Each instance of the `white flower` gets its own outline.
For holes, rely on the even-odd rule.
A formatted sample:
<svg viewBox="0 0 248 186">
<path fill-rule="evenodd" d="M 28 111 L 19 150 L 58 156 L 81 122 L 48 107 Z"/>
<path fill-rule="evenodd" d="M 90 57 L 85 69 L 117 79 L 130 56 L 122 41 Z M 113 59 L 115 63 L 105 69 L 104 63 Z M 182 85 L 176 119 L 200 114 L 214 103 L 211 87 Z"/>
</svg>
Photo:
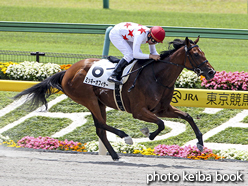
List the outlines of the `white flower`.
<svg viewBox="0 0 248 186">
<path fill-rule="evenodd" d="M 197 74 L 191 71 L 186 70 L 184 69 L 178 77 L 175 83 L 175 84 L 177 87 L 188 88 L 192 88 L 194 87 L 196 83 L 200 82 L 200 78 L 197 75 Z"/>
<path fill-rule="evenodd" d="M 48 63 L 46 64 L 35 62 L 24 61 L 24 62 L 17 64 L 9 65 L 6 71 L 6 74 L 11 78 L 9 79 L 26 80 L 36 80 L 40 81 L 45 79 L 50 76 L 60 71 L 60 66 L 56 64 Z"/>
<path fill-rule="evenodd" d="M 135 149 L 136 150 L 142 150 L 147 148 L 143 145 L 136 143 L 132 144 L 134 145 L 129 145 L 123 142 L 111 142 L 111 144 L 114 149 L 117 153 L 133 153 Z M 87 151 L 90 152 L 98 152 L 99 149 L 98 144 L 100 144 L 96 141 L 90 141 L 92 142 L 87 142 L 85 146 Z"/>
<path fill-rule="evenodd" d="M 0 143 L 4 143 L 2 142 L 7 141 L 11 139 L 7 136 L 4 136 L 0 134 Z"/>
<path fill-rule="evenodd" d="M 244 161 L 248 161 L 248 150 L 240 150 L 232 149 L 228 149 L 226 150 L 222 150 L 218 153 L 216 154 L 218 155 L 226 158 L 227 159 L 235 159 Z"/>
</svg>

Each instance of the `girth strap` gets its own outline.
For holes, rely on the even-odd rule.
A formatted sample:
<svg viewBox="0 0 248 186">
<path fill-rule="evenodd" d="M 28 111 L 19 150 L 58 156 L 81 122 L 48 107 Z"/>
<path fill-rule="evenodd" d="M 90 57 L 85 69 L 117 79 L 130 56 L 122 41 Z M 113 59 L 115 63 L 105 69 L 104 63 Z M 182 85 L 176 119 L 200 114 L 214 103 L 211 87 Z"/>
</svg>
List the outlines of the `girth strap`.
<svg viewBox="0 0 248 186">
<path fill-rule="evenodd" d="M 118 110 L 125 111 L 126 111 L 122 100 L 121 92 L 120 85 L 116 85 L 115 83 L 114 95 L 114 99 L 117 106 Z"/>
</svg>

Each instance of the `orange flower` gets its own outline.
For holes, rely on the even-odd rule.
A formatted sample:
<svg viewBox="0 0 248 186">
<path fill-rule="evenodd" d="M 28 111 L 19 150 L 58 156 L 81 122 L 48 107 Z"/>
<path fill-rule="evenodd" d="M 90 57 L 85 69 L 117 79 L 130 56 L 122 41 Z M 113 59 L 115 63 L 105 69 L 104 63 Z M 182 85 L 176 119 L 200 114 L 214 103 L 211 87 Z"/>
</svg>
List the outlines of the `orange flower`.
<svg viewBox="0 0 248 186">
<path fill-rule="evenodd" d="M 186 158 L 197 160 L 201 160 L 214 159 L 219 160 L 217 159 L 223 158 L 225 157 L 221 157 L 215 154 L 211 153 L 209 154 L 203 154 L 199 156 L 189 156 Z"/>
<path fill-rule="evenodd" d="M 60 65 L 61 70 L 65 70 L 69 69 L 72 65 L 70 64 L 66 64 L 68 65 Z"/>
<path fill-rule="evenodd" d="M 201 82 L 205 77 L 201 75 L 200 78 Z"/>
</svg>

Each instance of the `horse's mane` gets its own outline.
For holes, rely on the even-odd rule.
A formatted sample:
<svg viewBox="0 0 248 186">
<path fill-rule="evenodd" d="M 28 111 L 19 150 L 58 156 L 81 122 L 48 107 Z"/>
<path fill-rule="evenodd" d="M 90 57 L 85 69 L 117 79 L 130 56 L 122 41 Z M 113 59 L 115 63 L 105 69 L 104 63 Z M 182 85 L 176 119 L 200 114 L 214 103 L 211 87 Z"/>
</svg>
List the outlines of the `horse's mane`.
<svg viewBox="0 0 248 186">
<path fill-rule="evenodd" d="M 164 51 L 160 52 L 160 56 L 162 60 L 163 59 L 167 57 L 168 57 L 175 52 L 180 48 L 185 45 L 185 40 L 175 39 L 173 41 L 169 42 L 169 46 L 168 48 L 169 50 Z M 193 44 L 194 42 L 192 40 L 188 40 L 191 41 L 189 42 Z M 170 49 L 172 45 L 173 45 L 173 49 Z"/>
</svg>

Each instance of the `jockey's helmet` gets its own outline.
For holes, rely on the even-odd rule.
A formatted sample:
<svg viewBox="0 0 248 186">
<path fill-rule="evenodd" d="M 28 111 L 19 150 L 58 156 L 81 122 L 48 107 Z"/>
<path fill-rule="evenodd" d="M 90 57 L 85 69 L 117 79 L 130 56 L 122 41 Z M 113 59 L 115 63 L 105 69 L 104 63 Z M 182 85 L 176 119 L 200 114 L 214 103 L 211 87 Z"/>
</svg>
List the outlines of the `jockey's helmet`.
<svg viewBox="0 0 248 186">
<path fill-rule="evenodd" d="M 165 37 L 165 32 L 163 28 L 159 26 L 154 26 L 150 29 L 150 33 L 153 39 L 155 39 L 157 42 L 162 43 L 163 43 L 163 41 Z"/>
</svg>

